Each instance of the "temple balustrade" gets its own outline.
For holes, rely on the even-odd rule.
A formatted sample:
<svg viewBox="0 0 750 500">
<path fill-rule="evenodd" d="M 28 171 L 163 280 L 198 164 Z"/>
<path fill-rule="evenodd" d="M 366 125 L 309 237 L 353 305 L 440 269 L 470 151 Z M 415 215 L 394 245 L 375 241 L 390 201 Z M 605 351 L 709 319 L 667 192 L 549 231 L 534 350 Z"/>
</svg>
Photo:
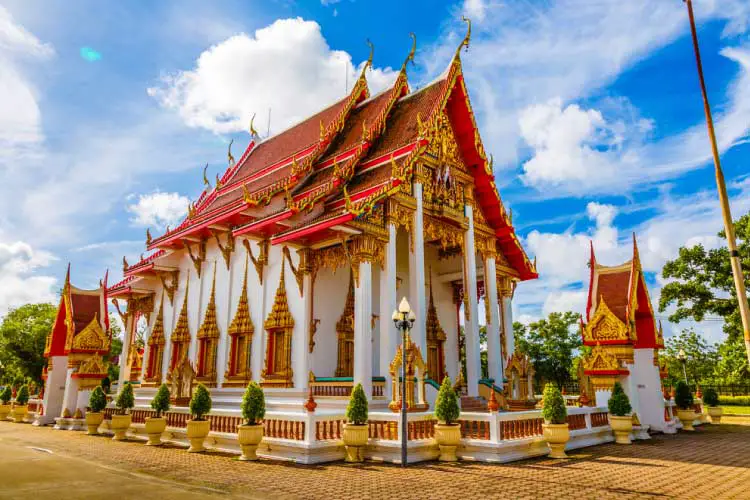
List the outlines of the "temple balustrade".
<svg viewBox="0 0 750 500">
<path fill-rule="evenodd" d="M 339 398 L 348 399 L 354 387 L 353 377 L 313 377 L 308 384 L 312 390 L 312 395 L 316 398 Z M 383 398 L 385 385 L 386 381 L 385 377 L 372 377 L 372 398 Z"/>
</svg>

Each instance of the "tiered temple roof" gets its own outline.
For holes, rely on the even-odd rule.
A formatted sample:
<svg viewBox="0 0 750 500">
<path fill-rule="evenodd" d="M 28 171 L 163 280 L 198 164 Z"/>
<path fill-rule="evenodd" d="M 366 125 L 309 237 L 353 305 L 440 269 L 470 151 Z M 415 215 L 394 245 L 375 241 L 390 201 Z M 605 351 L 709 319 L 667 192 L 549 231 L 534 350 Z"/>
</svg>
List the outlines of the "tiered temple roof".
<svg viewBox="0 0 750 500">
<path fill-rule="evenodd" d="M 252 140 L 236 164 L 230 156 L 230 166 L 213 187 L 204 176 L 205 189 L 180 225 L 155 238 L 148 236 L 147 248 L 155 253 L 132 266 L 125 266 L 126 280 L 112 289 L 113 294 L 135 292 L 129 277 L 158 272 L 158 260 L 175 250 L 210 236 L 216 227 L 230 230 L 234 236 L 248 234 L 269 239 L 273 245 L 288 241 L 307 246 L 333 238 L 339 228 L 372 211 L 400 189 L 402 183 L 411 183 L 419 158 L 428 149 L 430 124 L 447 115 L 463 162 L 474 181 L 474 198 L 484 220 L 495 234 L 499 248 L 520 280 L 537 278 L 536 268 L 525 254 L 496 188 L 491 162 L 485 153 L 465 86 L 460 57 L 461 48 L 468 45 L 468 34 L 446 70 L 435 80 L 418 91 L 410 93 L 406 71 L 407 63 L 414 58 L 414 45 L 392 86 L 371 97 L 365 75 L 372 63 L 372 54 L 350 93 L 342 99 L 285 131 L 262 140 L 252 131 Z"/>
</svg>

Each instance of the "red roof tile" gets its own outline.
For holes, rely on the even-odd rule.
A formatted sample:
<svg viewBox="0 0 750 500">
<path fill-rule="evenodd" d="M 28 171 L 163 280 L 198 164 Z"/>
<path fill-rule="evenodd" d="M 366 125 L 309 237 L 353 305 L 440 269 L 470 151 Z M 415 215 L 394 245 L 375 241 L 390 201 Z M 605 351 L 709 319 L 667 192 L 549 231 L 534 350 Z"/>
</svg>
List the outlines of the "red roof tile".
<svg viewBox="0 0 750 500">
<path fill-rule="evenodd" d="M 597 300 L 603 299 L 610 310 L 620 319 L 624 322 L 628 322 L 626 313 L 629 300 L 628 294 L 629 292 L 630 270 L 618 272 L 604 273 L 598 274 L 597 296 Z"/>
</svg>

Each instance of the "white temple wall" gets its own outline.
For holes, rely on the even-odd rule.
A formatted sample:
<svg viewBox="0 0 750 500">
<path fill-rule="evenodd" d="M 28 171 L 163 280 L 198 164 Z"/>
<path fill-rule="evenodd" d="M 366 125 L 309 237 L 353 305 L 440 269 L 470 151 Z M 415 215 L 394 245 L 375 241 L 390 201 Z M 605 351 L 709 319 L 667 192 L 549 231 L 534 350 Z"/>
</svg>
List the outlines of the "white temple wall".
<svg viewBox="0 0 750 500">
<path fill-rule="evenodd" d="M 380 321 L 391 321 L 391 317 L 392 311 L 381 314 L 380 309 L 380 295 L 381 273 L 382 272 L 379 264 L 374 262 L 372 266 L 372 292 L 371 296 L 372 302 L 372 313 L 373 317 L 371 323 L 371 328 L 372 332 L 371 336 L 372 340 L 370 348 L 372 357 L 372 376 L 385 375 L 380 369 Z"/>
<path fill-rule="evenodd" d="M 648 348 L 644 349 L 634 349 L 634 367 L 631 373 L 631 377 L 634 381 L 634 394 L 636 394 L 639 407 L 638 414 L 642 424 L 650 426 L 652 430 L 664 430 L 665 426 L 664 417 L 664 399 L 661 390 L 661 380 L 658 366 L 653 365 L 654 349 Z"/>
<path fill-rule="evenodd" d="M 350 269 L 347 267 L 337 269 L 335 273 L 328 269 L 320 269 L 315 280 L 315 292 L 313 317 L 320 320 L 315 337 L 315 345 L 311 358 L 310 368 L 316 376 L 325 377 L 331 377 L 335 375 L 338 345 L 336 329 L 336 325 L 344 309 L 348 288 Z"/>
<path fill-rule="evenodd" d="M 269 282 L 267 265 L 262 268 L 263 280 L 262 284 L 255 267 L 249 257 L 242 239 L 238 238 L 236 242 L 236 247 L 232 270 L 235 286 L 233 286 L 232 303 L 230 310 L 231 317 L 233 318 L 241 295 L 242 280 L 244 279 L 245 259 L 248 258 L 248 268 L 247 272 L 248 286 L 248 301 L 250 313 L 253 322 L 254 332 L 251 348 L 251 368 L 253 380 L 259 381 L 264 359 L 265 345 L 265 334 L 263 326 L 265 320 L 267 303 L 265 298 L 269 287 L 275 291 L 275 283 Z M 248 238 L 253 255 L 257 259 L 260 254 L 259 242 Z"/>
<path fill-rule="evenodd" d="M 297 283 L 295 276 L 288 262 L 285 262 L 286 270 L 285 274 L 286 292 L 290 311 L 294 320 L 294 326 L 291 343 L 294 389 L 302 389 L 306 387 L 309 375 L 308 348 L 309 324 L 309 312 L 306 306 L 308 297 L 304 295 Z M 295 268 L 299 268 L 300 257 L 297 252 L 297 247 L 289 246 L 290 255 Z M 279 246 L 278 251 L 279 258 L 286 260 L 283 254 L 283 246 Z M 273 304 L 273 300 L 269 303 L 269 312 Z"/>
<path fill-rule="evenodd" d="M 396 256 L 397 282 L 397 306 L 405 296 L 411 305 L 415 299 L 411 296 L 409 284 L 410 276 L 409 259 L 411 235 L 402 228 L 398 228 L 397 233 Z"/>
</svg>

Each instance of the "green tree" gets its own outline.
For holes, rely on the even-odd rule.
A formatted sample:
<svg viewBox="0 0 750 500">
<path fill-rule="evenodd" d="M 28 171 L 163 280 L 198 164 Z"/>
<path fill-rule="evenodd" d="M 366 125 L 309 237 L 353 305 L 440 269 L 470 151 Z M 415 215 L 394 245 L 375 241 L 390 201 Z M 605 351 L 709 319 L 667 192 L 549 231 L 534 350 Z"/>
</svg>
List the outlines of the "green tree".
<svg viewBox="0 0 750 500">
<path fill-rule="evenodd" d="M 742 336 L 737 336 L 734 338 L 727 338 L 723 343 L 718 346 L 718 358 L 715 368 L 716 379 L 723 384 L 747 384 L 750 380 L 750 368 L 747 363 L 746 350 Z"/>
<path fill-rule="evenodd" d="M 669 316 L 670 321 L 677 322 L 686 319 L 701 321 L 708 315 L 717 315 L 724 319 L 723 331 L 733 340 L 742 337 L 742 329 L 738 303 L 732 275 L 728 249 L 723 245 L 719 248 L 707 250 L 699 243 L 693 247 L 680 247 L 678 258 L 665 264 L 662 271 L 662 277 L 670 281 L 662 289 L 659 302 L 659 311 L 664 312 L 671 304 L 676 304 L 675 312 Z M 750 270 L 750 214 L 746 214 L 734 223 L 740 257 L 743 269 Z M 746 287 L 750 290 L 750 273 L 745 272 Z M 723 230 L 717 234 L 722 239 L 727 238 Z"/>
<path fill-rule="evenodd" d="M 480 358 L 481 378 L 489 378 L 488 357 L 487 326 L 480 326 L 479 330 L 480 352 Z"/>
<path fill-rule="evenodd" d="M 351 395 L 346 411 L 347 422 L 354 425 L 363 425 L 368 423 L 368 401 L 361 383 L 358 383 Z"/>
<path fill-rule="evenodd" d="M 46 362 L 43 355 L 47 336 L 53 325 L 56 315 L 56 307 L 50 304 L 28 304 L 9 311 L 0 325 L 0 362 L 3 368 L 2 378 L 8 383 L 19 376 L 23 379 L 28 378 L 41 386 L 42 380 L 41 375 Z"/>
<path fill-rule="evenodd" d="M 436 399 L 435 414 L 438 420 L 447 425 L 453 424 L 458 419 L 460 412 L 457 396 L 453 388 L 450 378 L 446 376 L 443 380 Z"/>
<path fill-rule="evenodd" d="M 667 339 L 665 345 L 665 351 L 663 355 L 667 362 L 670 383 L 674 385 L 680 380 L 684 381 L 684 375 L 682 362 L 679 358 L 679 350 L 684 350 L 686 358 L 685 367 L 689 385 L 702 384 L 714 382 L 716 369 L 719 360 L 716 346 L 709 345 L 701 335 L 695 332 L 692 328 L 687 328 L 677 335 Z"/>
<path fill-rule="evenodd" d="M 110 314 L 110 327 L 111 343 L 107 369 L 109 379 L 115 381 L 119 380 L 119 365 L 117 361 L 122 352 L 123 345 L 122 336 L 122 331 L 118 323 L 114 319 L 114 315 Z"/>
<path fill-rule="evenodd" d="M 582 344 L 580 333 L 577 327 L 579 315 L 572 312 L 552 312 L 547 319 L 542 319 L 526 326 L 518 322 L 514 323 L 514 332 L 516 349 L 528 355 L 533 362 L 537 386 L 541 385 L 541 381 L 552 381 L 560 388 L 571 379 L 571 371 L 574 365 L 573 360 Z"/>
</svg>

